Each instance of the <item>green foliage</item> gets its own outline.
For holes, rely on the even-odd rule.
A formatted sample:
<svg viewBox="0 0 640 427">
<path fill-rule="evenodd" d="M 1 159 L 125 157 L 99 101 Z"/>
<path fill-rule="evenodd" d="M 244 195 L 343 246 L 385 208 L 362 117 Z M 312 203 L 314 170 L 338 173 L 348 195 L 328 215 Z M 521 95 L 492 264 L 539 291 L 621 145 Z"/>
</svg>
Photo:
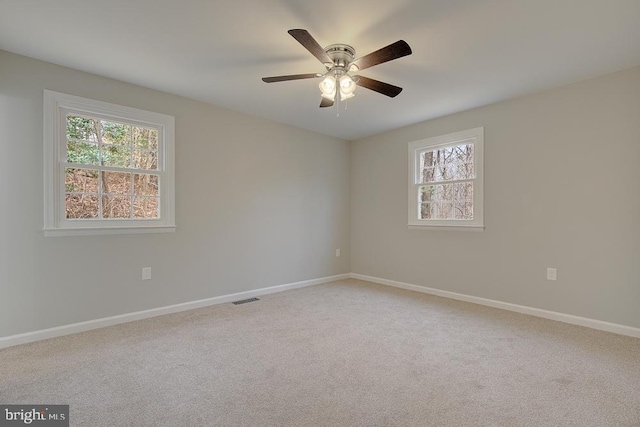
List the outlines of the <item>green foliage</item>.
<svg viewBox="0 0 640 427">
<path fill-rule="evenodd" d="M 97 142 L 97 132 L 96 134 L 97 127 L 95 119 L 74 116 L 67 116 L 67 138 L 77 139 Z"/>
<path fill-rule="evenodd" d="M 82 165 L 99 165 L 112 167 L 145 169 L 150 170 L 157 169 L 158 130 L 148 128 L 116 123 L 108 121 L 76 116 L 67 116 L 67 162 Z"/>
<path fill-rule="evenodd" d="M 130 167 L 131 157 L 130 159 L 131 150 L 129 147 L 102 145 L 102 165 L 127 168 Z"/>
<path fill-rule="evenodd" d="M 74 116 L 67 116 L 67 161 L 72 163 L 87 164 L 98 164 L 99 156 L 97 143 L 98 139 L 97 130 L 97 124 L 96 120 L 89 118 Z M 90 142 L 82 142 L 84 141 L 92 141 Z"/>
<path fill-rule="evenodd" d="M 85 164 L 99 164 L 99 152 L 97 144 L 68 140 L 67 145 L 67 161 L 72 163 Z"/>
<path fill-rule="evenodd" d="M 133 133 L 134 147 L 139 148 L 157 150 L 158 146 L 158 134 L 157 130 L 147 128 L 135 127 L 133 129 Z"/>
<path fill-rule="evenodd" d="M 105 121 L 101 121 L 101 125 L 102 135 L 104 139 L 103 143 L 104 142 L 120 145 L 130 145 L 130 126 Z"/>
</svg>

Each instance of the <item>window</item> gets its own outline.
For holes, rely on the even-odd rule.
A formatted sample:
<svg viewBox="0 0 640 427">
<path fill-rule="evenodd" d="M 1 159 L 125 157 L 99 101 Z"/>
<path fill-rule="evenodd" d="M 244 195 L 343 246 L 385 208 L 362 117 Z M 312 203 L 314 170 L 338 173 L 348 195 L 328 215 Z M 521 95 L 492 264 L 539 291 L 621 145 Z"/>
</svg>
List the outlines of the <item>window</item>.
<svg viewBox="0 0 640 427">
<path fill-rule="evenodd" d="M 483 141 L 484 127 L 409 143 L 409 226 L 432 227 L 452 227 L 483 228 Z"/>
<path fill-rule="evenodd" d="M 163 232 L 174 231 L 174 117 L 45 90 L 44 97 L 45 211 L 45 236 L 56 236 Z"/>
</svg>

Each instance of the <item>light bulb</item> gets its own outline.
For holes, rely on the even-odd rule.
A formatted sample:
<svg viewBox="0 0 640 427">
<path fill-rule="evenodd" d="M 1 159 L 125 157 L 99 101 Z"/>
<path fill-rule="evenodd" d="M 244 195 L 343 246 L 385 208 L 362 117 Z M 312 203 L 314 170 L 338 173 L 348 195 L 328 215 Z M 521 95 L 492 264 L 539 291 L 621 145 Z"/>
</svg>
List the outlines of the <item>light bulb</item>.
<svg viewBox="0 0 640 427">
<path fill-rule="evenodd" d="M 322 97 L 332 100 L 334 100 L 336 91 L 336 80 L 334 76 L 328 75 L 320 82 L 319 87 L 320 88 Z"/>
<path fill-rule="evenodd" d="M 336 83 L 335 77 L 331 76 L 326 76 L 322 81 L 322 88 L 326 91 L 332 91 L 335 89 Z"/>
<path fill-rule="evenodd" d="M 354 92 L 356 85 L 352 78 L 346 74 L 340 78 L 340 100 L 343 101 L 350 98 L 354 97 Z"/>
<path fill-rule="evenodd" d="M 346 73 L 344 76 L 340 77 L 340 86 L 342 90 L 346 90 L 353 87 L 354 83 L 352 79 Z"/>
</svg>

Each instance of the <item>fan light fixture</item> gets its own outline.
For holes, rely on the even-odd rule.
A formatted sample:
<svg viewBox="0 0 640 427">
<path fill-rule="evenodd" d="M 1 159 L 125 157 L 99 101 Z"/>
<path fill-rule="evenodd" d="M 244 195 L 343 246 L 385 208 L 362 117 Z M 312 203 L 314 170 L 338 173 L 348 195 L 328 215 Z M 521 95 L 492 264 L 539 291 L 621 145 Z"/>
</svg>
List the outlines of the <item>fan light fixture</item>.
<svg viewBox="0 0 640 427">
<path fill-rule="evenodd" d="M 337 79 L 331 74 L 326 75 L 319 84 L 322 97 L 335 102 L 336 93 L 339 89 L 340 97 L 340 101 L 344 101 L 350 98 L 354 97 L 354 92 L 357 85 L 352 77 L 345 73 Z M 339 82 L 339 86 L 335 85 L 337 80 Z"/>
<path fill-rule="evenodd" d="M 355 82 L 347 73 L 340 78 L 340 93 L 342 101 L 353 97 L 356 86 Z"/>
<path fill-rule="evenodd" d="M 332 101 L 336 100 L 335 99 L 336 87 L 336 81 L 335 77 L 331 75 L 328 75 L 320 82 L 319 87 L 321 92 L 321 96 Z"/>
</svg>

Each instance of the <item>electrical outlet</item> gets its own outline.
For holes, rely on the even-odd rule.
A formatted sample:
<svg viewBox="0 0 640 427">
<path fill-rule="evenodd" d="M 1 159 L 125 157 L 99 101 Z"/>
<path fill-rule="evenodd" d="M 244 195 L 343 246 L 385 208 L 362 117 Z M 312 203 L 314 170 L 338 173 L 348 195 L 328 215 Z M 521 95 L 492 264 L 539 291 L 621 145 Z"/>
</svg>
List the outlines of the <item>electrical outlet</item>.
<svg viewBox="0 0 640 427">
<path fill-rule="evenodd" d="M 547 268 L 547 280 L 554 281 L 558 280 L 557 279 L 557 269 L 555 268 Z"/>
<path fill-rule="evenodd" d="M 341 251 L 340 249 L 336 249 L 335 251 L 335 255 L 336 257 L 340 257 L 341 255 Z"/>
<path fill-rule="evenodd" d="M 151 267 L 146 267 L 142 268 L 142 280 L 150 280 L 151 278 Z"/>
</svg>

